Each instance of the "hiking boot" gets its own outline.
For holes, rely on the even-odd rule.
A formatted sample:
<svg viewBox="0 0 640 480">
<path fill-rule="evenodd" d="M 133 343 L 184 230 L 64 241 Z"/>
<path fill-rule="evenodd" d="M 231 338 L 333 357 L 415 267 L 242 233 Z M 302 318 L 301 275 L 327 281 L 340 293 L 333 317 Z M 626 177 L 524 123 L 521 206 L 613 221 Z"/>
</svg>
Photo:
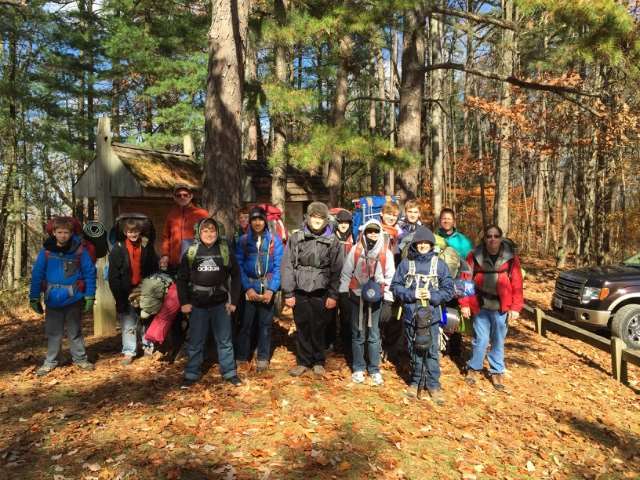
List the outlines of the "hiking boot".
<svg viewBox="0 0 640 480">
<path fill-rule="evenodd" d="M 380 372 L 377 372 L 371 375 L 371 381 L 373 386 L 378 386 L 383 385 L 384 381 L 383 382 L 383 378 Z"/>
<path fill-rule="evenodd" d="M 468 385 L 472 386 L 476 384 L 480 379 L 481 375 L 481 372 L 468 368 L 467 367 L 465 381 Z"/>
<path fill-rule="evenodd" d="M 261 373 L 267 371 L 269 368 L 269 362 L 266 360 L 258 360 L 256 365 L 256 369 L 257 373 Z"/>
<path fill-rule="evenodd" d="M 198 380 L 196 379 L 190 379 L 184 378 L 180 387 L 181 389 L 186 390 L 188 389 L 198 382 Z"/>
<path fill-rule="evenodd" d="M 416 385 L 411 385 L 407 388 L 406 393 L 407 398 L 416 399 L 418 395 L 418 386 Z"/>
<path fill-rule="evenodd" d="M 242 382 L 238 376 L 237 375 L 224 380 L 229 383 L 235 387 L 240 387 L 242 384 Z"/>
<path fill-rule="evenodd" d="M 45 376 L 55 369 L 55 366 L 50 365 L 46 364 L 44 364 L 36 370 L 35 374 L 39 377 Z"/>
<path fill-rule="evenodd" d="M 428 389 L 431 401 L 437 405 L 441 406 L 445 404 L 445 399 L 441 389 L 437 388 L 438 389 Z"/>
<path fill-rule="evenodd" d="M 124 360 L 121 360 L 120 364 L 124 366 L 127 366 L 132 364 L 134 360 L 134 357 L 129 355 L 125 355 L 123 359 Z"/>
<path fill-rule="evenodd" d="M 504 375 L 502 374 L 497 374 L 497 373 L 491 375 L 491 382 L 494 388 L 497 390 L 501 392 L 505 390 L 505 387 L 503 381 Z"/>
<path fill-rule="evenodd" d="M 362 384 L 365 380 L 364 372 L 362 371 L 355 371 L 354 373 L 353 371 L 351 378 L 353 383 Z"/>
<path fill-rule="evenodd" d="M 87 360 L 81 360 L 83 361 L 76 362 L 75 365 L 81 369 L 87 371 L 94 371 L 95 369 L 95 365 Z"/>
<path fill-rule="evenodd" d="M 294 377 L 298 377 L 303 375 L 309 370 L 307 366 L 301 365 L 297 365 L 297 366 L 289 370 L 288 374 Z"/>
<path fill-rule="evenodd" d="M 319 364 L 313 366 L 313 373 L 317 376 L 323 376 L 326 372 L 324 366 Z"/>
</svg>

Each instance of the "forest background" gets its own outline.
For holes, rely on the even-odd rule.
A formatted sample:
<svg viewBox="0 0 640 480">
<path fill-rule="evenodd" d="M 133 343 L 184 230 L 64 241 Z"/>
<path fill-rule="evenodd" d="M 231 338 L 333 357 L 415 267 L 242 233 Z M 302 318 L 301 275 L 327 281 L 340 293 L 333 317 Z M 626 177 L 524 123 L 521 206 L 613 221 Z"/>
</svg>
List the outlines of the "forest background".
<svg viewBox="0 0 640 480">
<path fill-rule="evenodd" d="M 214 161 L 209 112 L 216 97 L 230 93 L 212 84 L 213 39 L 231 37 L 241 53 L 240 94 L 232 98 L 241 113 L 241 150 L 229 147 L 227 155 L 242 157 L 217 166 L 223 170 L 237 161 L 266 160 L 273 171 L 272 202 L 283 206 L 286 164 L 323 173 L 334 206 L 347 206 L 360 194 L 382 193 L 421 198 L 425 215 L 453 206 L 465 233 L 477 239 L 482 226 L 494 221 L 504 228 L 525 254 L 555 259 L 557 266 L 617 261 L 640 251 L 639 136 L 640 43 L 637 1 L 591 0 L 453 0 L 449 1 L 375 0 L 172 1 L 168 0 L 36 1 L 0 0 L 0 278 L 4 286 L 19 284 L 28 274 L 31 258 L 41 243 L 43 221 L 53 214 L 73 212 L 83 219 L 97 216 L 93 202 L 73 197 L 72 185 L 94 157 L 97 118 L 109 114 L 115 139 L 179 152 L 185 133 L 195 138 L 197 160 L 207 167 Z M 216 208 L 215 180 L 208 182 L 205 174 L 205 205 Z M 220 22 L 222 10 L 234 11 L 232 21 Z"/>
</svg>

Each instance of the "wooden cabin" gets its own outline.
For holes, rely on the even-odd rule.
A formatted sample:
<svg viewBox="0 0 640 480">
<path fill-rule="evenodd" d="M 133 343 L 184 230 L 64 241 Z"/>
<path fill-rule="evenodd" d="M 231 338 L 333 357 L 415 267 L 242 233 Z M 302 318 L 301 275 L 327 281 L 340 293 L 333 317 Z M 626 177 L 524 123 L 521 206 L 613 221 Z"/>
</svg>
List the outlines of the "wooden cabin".
<svg viewBox="0 0 640 480">
<path fill-rule="evenodd" d="M 153 222 L 157 233 L 156 246 L 159 250 L 161 236 L 167 212 L 174 203 L 172 196 L 175 185 L 183 183 L 194 188 L 196 192 L 200 191 L 202 183 L 202 165 L 195 160 L 191 138 L 185 137 L 183 152 L 173 152 L 113 142 L 109 117 L 101 117 L 98 122 L 96 146 L 96 157 L 74 185 L 75 198 L 95 198 L 99 219 L 107 228 L 111 227 L 115 218 L 120 214 L 136 212 L 146 214 Z M 298 228 L 302 223 L 307 204 L 313 201 L 328 201 L 328 192 L 321 174 L 288 168 L 286 212 L 285 223 L 289 229 Z M 269 203 L 271 196 L 271 173 L 265 161 L 246 162 L 242 196 L 244 204 Z M 114 303 L 102 273 L 105 261 L 101 259 L 98 263 L 98 290 L 94 315 L 94 334 L 99 335 L 110 335 L 115 333 L 117 323 Z M 195 194 L 195 203 L 199 201 L 199 194 Z"/>
</svg>

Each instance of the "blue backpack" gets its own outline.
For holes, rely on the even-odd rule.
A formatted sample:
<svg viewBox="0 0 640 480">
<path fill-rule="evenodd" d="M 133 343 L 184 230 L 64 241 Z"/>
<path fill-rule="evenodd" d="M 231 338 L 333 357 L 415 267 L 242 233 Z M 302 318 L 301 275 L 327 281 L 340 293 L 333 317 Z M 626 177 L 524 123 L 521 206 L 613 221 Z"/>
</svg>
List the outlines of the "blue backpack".
<svg viewBox="0 0 640 480">
<path fill-rule="evenodd" d="M 353 201 L 355 209 L 353 215 L 353 238 L 358 238 L 360 227 L 373 218 L 381 223 L 381 211 L 383 206 L 388 202 L 390 202 L 398 204 L 398 196 L 380 196 L 365 196 Z"/>
</svg>

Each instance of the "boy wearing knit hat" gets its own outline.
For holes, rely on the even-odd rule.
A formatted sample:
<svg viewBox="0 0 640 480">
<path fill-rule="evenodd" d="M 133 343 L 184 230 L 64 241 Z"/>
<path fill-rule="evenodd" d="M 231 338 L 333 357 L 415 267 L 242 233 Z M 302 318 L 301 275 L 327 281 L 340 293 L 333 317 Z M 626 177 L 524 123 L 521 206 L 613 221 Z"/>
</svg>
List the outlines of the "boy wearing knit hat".
<svg viewBox="0 0 640 480">
<path fill-rule="evenodd" d="M 399 265 L 392 280 L 391 287 L 393 294 L 402 304 L 406 339 L 411 360 L 410 384 L 406 394 L 413 398 L 418 397 L 421 389 L 426 387 L 432 400 L 437 404 L 444 403 L 440 382 L 439 347 L 441 307 L 453 298 L 454 291 L 453 282 L 447 266 L 443 260 L 439 259 L 433 249 L 436 241 L 433 232 L 424 226 L 419 226 L 416 230 L 407 256 Z"/>
<path fill-rule="evenodd" d="M 324 375 L 325 351 L 325 329 L 332 310 L 336 308 L 338 297 L 338 290 L 343 259 L 342 249 L 328 224 L 329 211 L 327 206 L 320 202 L 312 202 L 307 209 L 307 218 L 302 229 L 292 235 L 287 245 L 282 261 L 282 289 L 286 305 L 293 308 L 296 331 L 297 353 L 297 366 L 288 372 L 293 376 L 304 375 L 310 368 L 318 376 Z"/>
<path fill-rule="evenodd" d="M 274 313 L 274 294 L 280 289 L 280 267 L 283 254 L 283 243 L 276 233 L 269 230 L 266 211 L 260 207 L 253 207 L 249 213 L 249 230 L 239 238 L 236 247 L 236 258 L 240 267 L 241 279 L 246 301 L 243 310 L 240 329 L 236 341 L 236 354 L 239 362 L 248 362 L 250 354 L 251 337 L 255 322 L 258 321 L 257 364 L 257 371 L 262 372 L 268 369 L 271 350 L 271 330 Z"/>
</svg>

